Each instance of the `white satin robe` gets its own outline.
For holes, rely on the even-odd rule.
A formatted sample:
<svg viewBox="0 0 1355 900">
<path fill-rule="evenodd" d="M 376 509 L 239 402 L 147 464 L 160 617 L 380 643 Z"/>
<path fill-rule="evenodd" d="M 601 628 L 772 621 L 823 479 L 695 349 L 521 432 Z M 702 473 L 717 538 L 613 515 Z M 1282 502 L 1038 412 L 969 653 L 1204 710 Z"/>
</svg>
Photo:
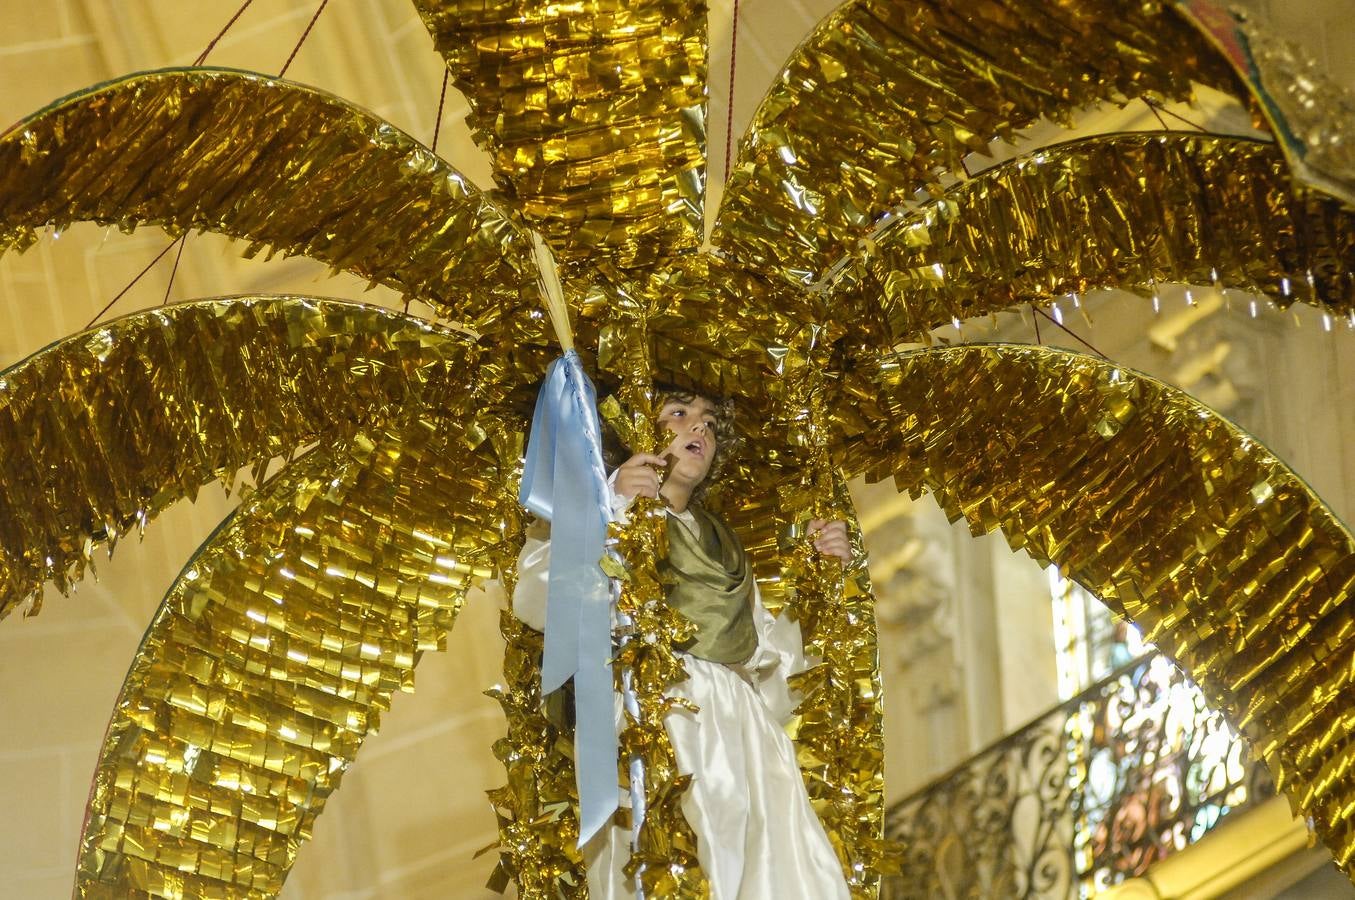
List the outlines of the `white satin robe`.
<svg viewBox="0 0 1355 900">
<path fill-rule="evenodd" d="M 807 795 L 792 744 L 782 727 L 796 704 L 785 679 L 807 667 L 799 626 L 787 617 L 773 618 L 754 594 L 754 618 L 759 645 L 749 662 L 733 667 L 682 654 L 689 678 L 668 691 L 698 706 L 696 713 L 678 709 L 668 716 L 666 725 L 680 771 L 693 776 L 681 806 L 698 839 L 697 855 L 710 886 L 712 900 L 786 900 L 790 898 L 848 900 L 849 894 L 840 864 Z M 634 897 L 633 886 L 621 871 L 629 856 L 629 832 L 614 826 L 603 831 L 584 848 L 590 896 L 594 900 L 621 900 Z M 529 627 L 544 630 L 549 543 L 529 536 L 519 560 L 519 579 L 513 600 L 514 613 Z M 699 527 L 690 513 L 671 514 L 693 531 Z M 624 497 L 612 505 L 618 516 L 624 516 Z"/>
</svg>

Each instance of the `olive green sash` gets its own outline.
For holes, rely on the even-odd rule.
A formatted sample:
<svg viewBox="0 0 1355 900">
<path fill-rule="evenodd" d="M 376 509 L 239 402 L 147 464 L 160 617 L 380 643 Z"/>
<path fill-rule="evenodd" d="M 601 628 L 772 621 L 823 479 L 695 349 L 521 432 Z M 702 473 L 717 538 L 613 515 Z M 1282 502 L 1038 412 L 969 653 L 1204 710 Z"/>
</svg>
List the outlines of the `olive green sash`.
<svg viewBox="0 0 1355 900">
<path fill-rule="evenodd" d="M 665 581 L 669 583 L 668 604 L 696 625 L 696 636 L 678 648 L 696 657 L 723 664 L 736 664 L 748 661 L 757 647 L 757 636 L 752 615 L 753 579 L 746 555 L 737 538 L 719 519 L 694 504 L 690 509 L 699 525 L 699 539 L 681 522 L 668 521 L 669 554 L 665 565 Z"/>
</svg>

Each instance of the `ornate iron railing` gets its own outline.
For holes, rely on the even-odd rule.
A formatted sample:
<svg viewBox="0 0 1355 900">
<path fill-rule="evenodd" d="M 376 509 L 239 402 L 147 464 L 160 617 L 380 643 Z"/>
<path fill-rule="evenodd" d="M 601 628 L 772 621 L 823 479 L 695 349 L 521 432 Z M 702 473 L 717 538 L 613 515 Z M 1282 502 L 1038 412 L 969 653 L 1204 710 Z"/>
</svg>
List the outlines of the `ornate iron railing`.
<svg viewBox="0 0 1355 900">
<path fill-rule="evenodd" d="M 888 810 L 885 833 L 904 847 L 904 874 L 885 880 L 883 900 L 910 898 L 1085 898 L 1108 886 L 1143 873 L 1154 862 L 1196 841 L 1228 812 L 1257 803 L 1275 793 L 1268 775 L 1218 714 L 1207 707 L 1195 686 L 1162 656 L 1152 652 L 1129 663 L 1026 726 L 996 742 Z"/>
</svg>

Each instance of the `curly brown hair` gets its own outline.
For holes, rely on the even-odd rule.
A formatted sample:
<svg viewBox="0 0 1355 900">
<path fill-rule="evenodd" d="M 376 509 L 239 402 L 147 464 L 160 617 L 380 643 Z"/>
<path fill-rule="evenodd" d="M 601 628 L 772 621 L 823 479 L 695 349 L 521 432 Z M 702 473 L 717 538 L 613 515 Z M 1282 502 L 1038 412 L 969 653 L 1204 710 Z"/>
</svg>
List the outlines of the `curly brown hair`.
<svg viewBox="0 0 1355 900">
<path fill-rule="evenodd" d="M 705 495 L 707 487 L 719 479 L 731 459 L 736 458 L 743 442 L 736 427 L 735 405 L 731 399 L 714 397 L 697 391 L 666 384 L 656 384 L 654 388 L 655 408 L 660 409 L 668 402 L 690 403 L 700 398 L 710 401 L 714 407 L 716 451 L 710 470 L 706 477 L 693 494 L 693 498 L 698 500 Z M 631 449 L 625 446 L 624 440 L 614 429 L 615 423 L 608 421 L 604 415 L 604 457 L 608 470 L 616 468 L 631 455 Z"/>
</svg>

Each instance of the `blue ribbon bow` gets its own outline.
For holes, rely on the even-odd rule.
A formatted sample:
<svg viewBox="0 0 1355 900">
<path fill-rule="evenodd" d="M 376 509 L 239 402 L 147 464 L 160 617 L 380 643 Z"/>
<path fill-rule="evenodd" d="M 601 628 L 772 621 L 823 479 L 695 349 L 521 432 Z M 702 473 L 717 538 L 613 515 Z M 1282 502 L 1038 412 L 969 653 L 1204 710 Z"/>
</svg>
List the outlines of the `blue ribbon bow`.
<svg viewBox="0 0 1355 900">
<path fill-rule="evenodd" d="M 617 757 L 619 748 L 612 671 L 611 606 L 608 578 L 598 564 L 604 553 L 610 506 L 595 388 L 584 371 L 578 353 L 571 349 L 550 365 L 533 414 L 519 499 L 523 507 L 552 524 L 542 682 L 542 694 L 558 689 L 573 676 L 575 684 L 575 737 L 576 777 L 580 803 L 580 847 L 606 824 L 618 807 Z"/>
</svg>

